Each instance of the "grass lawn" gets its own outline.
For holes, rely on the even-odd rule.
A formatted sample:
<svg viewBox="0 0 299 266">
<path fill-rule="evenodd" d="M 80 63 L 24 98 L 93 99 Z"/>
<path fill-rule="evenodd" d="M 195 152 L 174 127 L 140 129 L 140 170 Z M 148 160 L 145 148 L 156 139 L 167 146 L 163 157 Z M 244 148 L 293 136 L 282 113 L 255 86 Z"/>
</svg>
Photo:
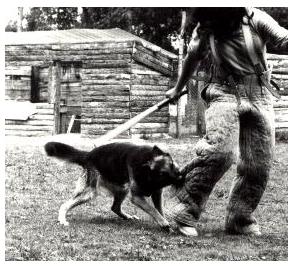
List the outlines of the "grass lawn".
<svg viewBox="0 0 299 266">
<path fill-rule="evenodd" d="M 58 210 L 61 204 L 71 196 L 77 177 L 82 171 L 79 166 L 69 164 L 59 165 L 56 160 L 47 158 L 43 152 L 42 141 L 28 138 L 24 138 L 17 142 L 12 141 L 6 145 L 5 172 L 5 225 L 6 244 L 5 260 L 288 260 L 288 144 L 280 142 L 276 146 L 276 155 L 270 180 L 265 193 L 255 215 L 259 222 L 263 235 L 259 237 L 228 235 L 224 232 L 224 223 L 225 213 L 231 181 L 235 174 L 235 165 L 230 169 L 220 181 L 214 189 L 198 224 L 200 235 L 196 238 L 188 238 L 180 235 L 176 232 L 168 233 L 161 231 L 150 217 L 132 205 L 128 199 L 123 204 L 124 210 L 131 214 L 135 214 L 141 218 L 139 221 L 124 221 L 111 212 L 112 197 L 105 190 L 93 201 L 85 205 L 77 207 L 69 213 L 68 218 L 70 226 L 65 228 L 57 222 Z M 183 165 L 194 157 L 193 149 L 197 138 L 158 140 L 162 147 L 166 145 L 173 156 L 179 164 Z M 77 142 L 76 147 L 89 149 L 93 146 L 86 141 Z M 167 188 L 163 196 L 166 201 L 170 198 L 170 193 Z"/>
</svg>

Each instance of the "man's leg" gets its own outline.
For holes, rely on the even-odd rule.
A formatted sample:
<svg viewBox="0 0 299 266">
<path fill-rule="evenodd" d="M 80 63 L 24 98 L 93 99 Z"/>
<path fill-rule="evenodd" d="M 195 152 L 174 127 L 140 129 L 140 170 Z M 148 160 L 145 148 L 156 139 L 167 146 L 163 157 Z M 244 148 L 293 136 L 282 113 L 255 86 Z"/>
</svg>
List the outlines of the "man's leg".
<svg viewBox="0 0 299 266">
<path fill-rule="evenodd" d="M 252 214 L 258 205 L 263 194 L 268 180 L 271 165 L 274 143 L 273 111 L 271 106 L 261 108 L 255 107 L 252 112 L 240 116 L 240 156 L 237 168 L 237 176 L 233 183 L 230 195 L 229 202 L 227 209 L 228 213 L 226 219 L 226 230 L 230 233 L 238 233 L 259 235 L 260 231 L 256 220 Z"/>
<path fill-rule="evenodd" d="M 170 216 L 181 225 L 186 225 L 190 227 L 195 226 L 207 200 L 213 188 L 217 182 L 230 167 L 235 159 L 238 147 L 239 124 L 236 101 L 234 95 L 230 94 L 228 96 L 224 95 L 221 99 L 211 102 L 209 107 L 206 112 L 206 136 L 198 142 L 196 149 L 197 157 L 194 159 L 183 168 L 182 173 L 186 178 L 184 185 L 176 194 L 177 203 L 172 208 Z"/>
</svg>

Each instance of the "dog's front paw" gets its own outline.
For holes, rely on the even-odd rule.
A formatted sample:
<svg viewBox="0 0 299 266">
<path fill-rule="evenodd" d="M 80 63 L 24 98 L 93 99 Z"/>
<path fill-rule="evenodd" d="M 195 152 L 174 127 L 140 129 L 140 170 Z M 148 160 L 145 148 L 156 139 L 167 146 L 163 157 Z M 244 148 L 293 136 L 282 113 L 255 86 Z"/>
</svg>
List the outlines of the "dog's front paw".
<svg viewBox="0 0 299 266">
<path fill-rule="evenodd" d="M 126 220 L 140 220 L 140 218 L 138 216 L 134 215 L 130 215 L 126 213 L 123 213 L 123 212 L 119 214 L 119 216 Z"/>
<path fill-rule="evenodd" d="M 173 231 L 170 226 L 169 224 L 161 227 L 163 231 L 167 232 L 168 233 L 174 232 Z"/>
<path fill-rule="evenodd" d="M 162 220 L 159 224 L 162 229 L 167 232 L 171 231 L 170 230 L 170 225 L 168 221 L 164 219 L 165 220 Z"/>
</svg>

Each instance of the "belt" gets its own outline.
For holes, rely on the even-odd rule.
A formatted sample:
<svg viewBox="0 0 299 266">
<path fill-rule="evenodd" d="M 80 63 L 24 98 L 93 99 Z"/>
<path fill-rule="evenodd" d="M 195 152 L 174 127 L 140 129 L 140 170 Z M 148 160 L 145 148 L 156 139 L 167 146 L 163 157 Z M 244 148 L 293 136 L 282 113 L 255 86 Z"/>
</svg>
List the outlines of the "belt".
<svg viewBox="0 0 299 266">
<path fill-rule="evenodd" d="M 252 86 L 262 86 L 266 87 L 271 94 L 277 98 L 281 98 L 279 94 L 276 90 L 272 88 L 270 84 L 272 84 L 276 89 L 278 88 L 277 84 L 271 81 L 269 81 L 270 79 L 270 71 L 266 71 L 261 74 L 262 75 L 252 74 L 243 76 L 239 76 L 231 77 L 233 76 L 223 77 L 219 77 L 215 76 L 211 77 L 206 77 L 192 76 L 192 79 L 194 79 L 198 81 L 202 81 L 210 83 L 216 83 L 221 85 L 225 85 L 234 88 L 236 93 L 237 99 L 239 98 L 237 85 Z"/>
<path fill-rule="evenodd" d="M 257 75 L 253 74 L 254 75 L 248 75 L 240 77 L 234 77 L 230 76 L 226 78 L 220 77 L 214 77 L 211 79 L 211 83 L 217 83 L 223 85 L 234 86 L 238 85 L 251 86 L 258 86 L 262 85 L 262 84 L 259 77 Z"/>
</svg>

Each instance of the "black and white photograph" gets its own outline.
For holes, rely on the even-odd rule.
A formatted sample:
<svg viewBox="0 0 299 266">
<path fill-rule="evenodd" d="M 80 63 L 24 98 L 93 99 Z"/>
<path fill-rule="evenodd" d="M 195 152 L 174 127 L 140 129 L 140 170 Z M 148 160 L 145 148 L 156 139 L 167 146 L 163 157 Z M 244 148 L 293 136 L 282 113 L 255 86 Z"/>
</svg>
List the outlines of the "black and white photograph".
<svg viewBox="0 0 299 266">
<path fill-rule="evenodd" d="M 198 1 L 195 6 L 100 6 L 90 6 L 82 1 L 82 7 L 34 6 L 3 6 L 5 21 L 3 37 L 3 97 L 1 112 L 3 119 L 4 156 L 3 187 L 4 261 L 271 261 L 289 261 L 288 140 L 289 117 L 288 90 L 288 6 L 207 6 L 207 1 Z"/>
</svg>

